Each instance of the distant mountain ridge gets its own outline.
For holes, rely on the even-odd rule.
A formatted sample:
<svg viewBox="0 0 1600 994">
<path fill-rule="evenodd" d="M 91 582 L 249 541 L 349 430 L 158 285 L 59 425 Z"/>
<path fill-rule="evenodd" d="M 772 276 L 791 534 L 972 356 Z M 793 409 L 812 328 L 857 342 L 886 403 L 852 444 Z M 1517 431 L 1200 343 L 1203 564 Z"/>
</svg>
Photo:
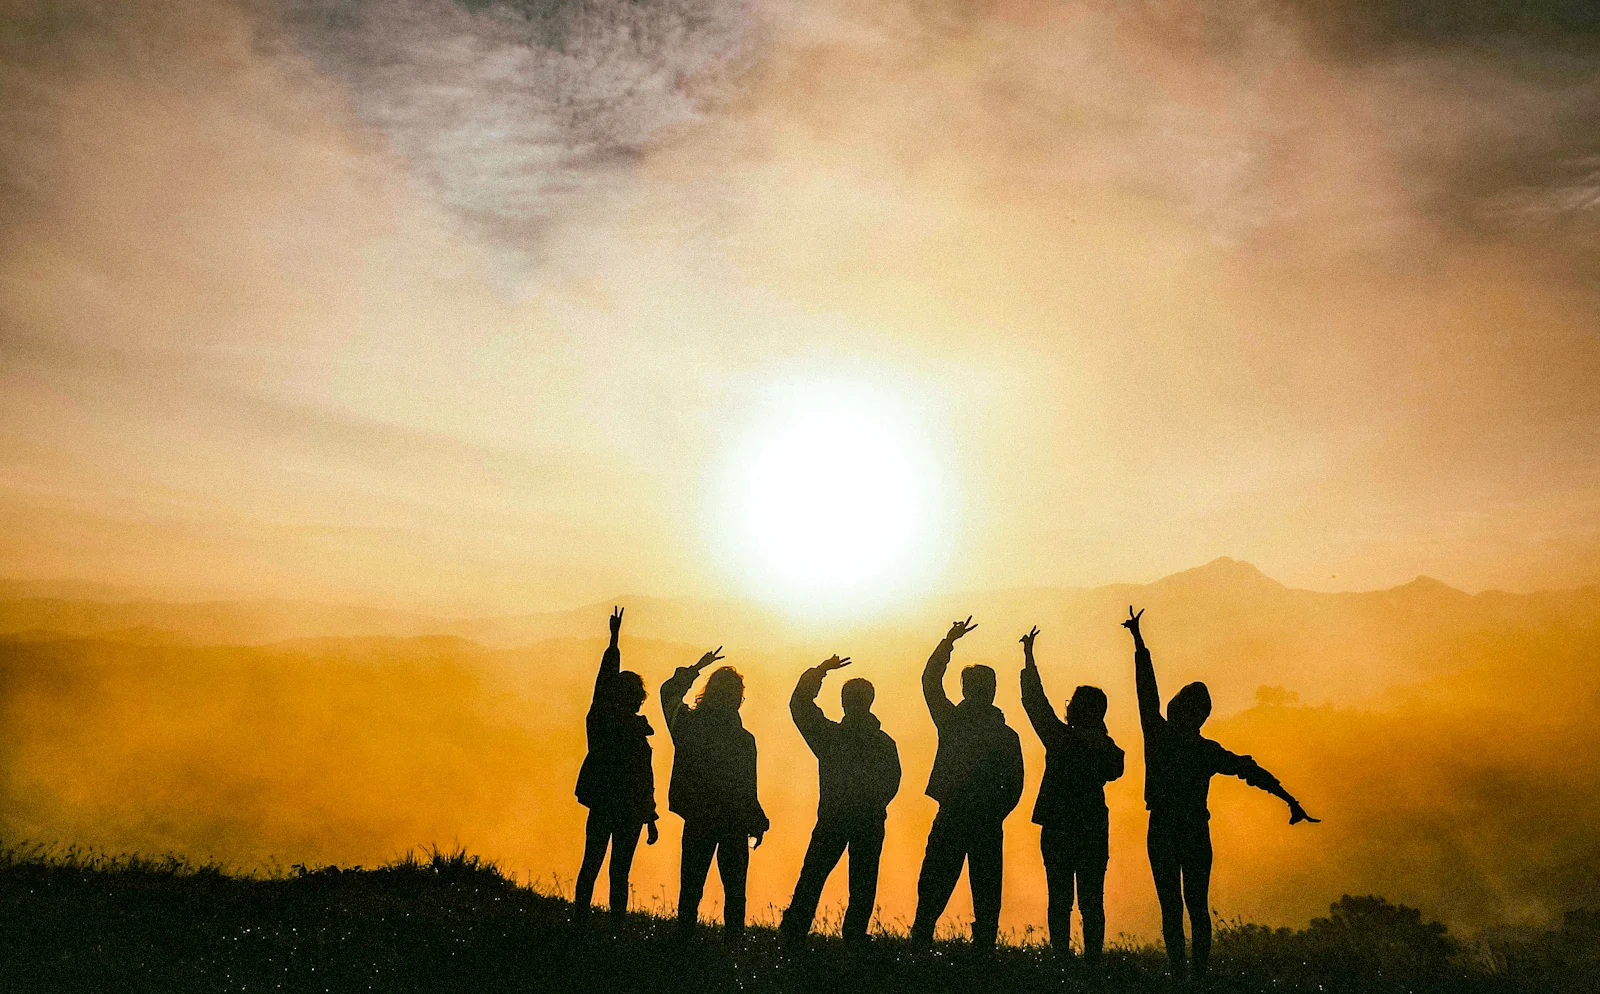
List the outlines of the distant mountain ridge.
<svg viewBox="0 0 1600 994">
<path fill-rule="evenodd" d="M 1147 630 L 1171 680 L 1208 679 L 1222 709 L 1247 706 L 1260 684 L 1286 686 L 1308 700 L 1361 697 L 1391 686 L 1470 665 L 1475 645 L 1546 637 L 1565 629 L 1593 630 L 1600 625 L 1600 587 L 1522 594 L 1487 592 L 1471 595 L 1425 576 L 1388 590 L 1331 594 L 1286 587 L 1247 562 L 1223 557 L 1147 584 L 1114 584 L 1091 588 L 1027 588 L 930 597 L 919 605 L 866 619 L 811 623 L 787 618 L 772 607 L 751 602 L 624 596 L 565 611 L 481 618 L 450 618 L 367 607 L 281 600 L 191 602 L 106 601 L 29 598 L 0 601 L 0 638 L 39 640 L 50 634 L 152 645 L 266 645 L 299 639 L 450 636 L 500 650 L 560 638 L 588 639 L 603 631 L 613 602 L 628 607 L 628 630 L 633 636 L 695 646 L 724 644 L 734 651 L 801 658 L 838 651 L 916 665 L 952 618 L 974 614 L 982 628 L 963 644 L 967 654 L 1001 667 L 1012 666 L 1016 634 L 1037 623 L 1042 629 L 1041 657 L 1071 663 L 1106 685 L 1125 682 L 1127 639 L 1119 624 L 1131 603 L 1148 610 Z"/>
</svg>

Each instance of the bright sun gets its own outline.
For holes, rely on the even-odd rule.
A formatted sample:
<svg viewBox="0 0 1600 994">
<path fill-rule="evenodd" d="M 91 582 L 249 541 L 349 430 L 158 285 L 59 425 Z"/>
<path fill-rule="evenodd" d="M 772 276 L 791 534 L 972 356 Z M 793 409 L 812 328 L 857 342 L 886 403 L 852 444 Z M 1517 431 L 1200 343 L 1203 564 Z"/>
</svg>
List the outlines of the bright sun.
<svg viewBox="0 0 1600 994">
<path fill-rule="evenodd" d="M 926 469 L 916 455 L 917 449 L 885 414 L 862 405 L 829 401 L 797 410 L 758 446 L 746 474 L 741 498 L 746 536 L 762 560 L 791 584 L 814 590 L 842 590 L 882 576 L 908 553 L 927 509 Z"/>
</svg>

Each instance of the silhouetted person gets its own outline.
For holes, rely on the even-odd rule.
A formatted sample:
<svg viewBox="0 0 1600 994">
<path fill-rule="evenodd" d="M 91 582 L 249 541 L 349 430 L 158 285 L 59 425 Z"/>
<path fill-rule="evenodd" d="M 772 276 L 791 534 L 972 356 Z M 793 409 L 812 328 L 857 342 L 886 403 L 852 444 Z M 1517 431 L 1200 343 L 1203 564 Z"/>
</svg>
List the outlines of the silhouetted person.
<svg viewBox="0 0 1600 994">
<path fill-rule="evenodd" d="M 844 717 L 838 723 L 826 717 L 816 701 L 827 672 L 849 665 L 850 660 L 836 655 L 802 674 L 790 699 L 790 710 L 795 724 L 819 761 L 819 812 L 791 903 L 780 924 L 786 947 L 795 948 L 803 944 L 809 932 L 825 882 L 848 848 L 849 902 L 842 929 L 846 941 L 864 941 L 875 904 L 887 806 L 899 790 L 901 771 L 896 745 L 871 710 L 876 691 L 869 681 L 859 678 L 848 680 L 840 691 Z"/>
<path fill-rule="evenodd" d="M 639 710 L 647 698 L 643 680 L 637 673 L 620 670 L 619 634 L 624 610 L 617 607 L 609 619 L 610 643 L 603 655 L 586 721 L 588 751 L 581 768 L 576 788 L 577 799 L 589 809 L 584 856 L 575 886 L 574 904 L 579 916 L 587 915 L 601 865 L 610 849 L 609 887 L 611 916 L 618 921 L 625 917 L 630 892 L 629 873 L 642 828 L 648 827 L 649 845 L 658 839 L 651 746 L 648 739 L 654 730 Z"/>
<path fill-rule="evenodd" d="M 755 739 L 743 726 L 739 714 L 744 692 L 743 677 L 729 665 L 714 670 L 692 708 L 683 704 L 685 695 L 705 667 L 722 658 L 718 647 L 690 667 L 680 667 L 660 689 L 663 713 L 676 750 L 669 790 L 669 809 L 684 819 L 678 915 L 679 929 L 690 930 L 698 920 L 698 911 L 711 861 L 715 856 L 725 895 L 725 931 L 730 938 L 741 935 L 744 927 L 750 838 L 758 848 L 770 825 L 757 796 L 757 752 Z"/>
<path fill-rule="evenodd" d="M 1170 700 L 1163 718 L 1154 668 L 1140 630 L 1141 609 L 1136 615 L 1130 605 L 1129 618 L 1122 623 L 1134 637 L 1137 694 L 1145 749 L 1145 799 L 1150 815 L 1147 846 L 1162 916 L 1165 946 L 1174 976 L 1185 975 L 1184 909 L 1187 905 L 1192 936 L 1192 957 L 1195 973 L 1202 974 L 1207 970 L 1211 939 L 1208 897 L 1212 853 L 1207 802 L 1211 776 L 1221 774 L 1234 776 L 1287 802 L 1291 825 L 1304 821 L 1315 822 L 1273 776 L 1248 756 L 1236 755 L 1199 733 L 1211 710 L 1211 698 L 1205 684 L 1197 681 L 1184 687 Z"/>
<path fill-rule="evenodd" d="M 997 938 L 1003 879 L 1003 821 L 1019 802 L 1023 786 L 1023 764 L 1019 737 L 1005 722 L 1003 713 L 993 704 L 997 681 L 993 668 L 980 665 L 966 667 L 961 674 L 964 701 L 959 705 L 951 704 L 942 683 L 956 641 L 975 628 L 969 619 L 955 623 L 927 662 L 922 678 L 923 693 L 938 733 L 937 751 L 926 793 L 939 802 L 918 881 L 918 903 L 911 936 L 914 943 L 927 946 L 966 863 L 974 908 L 972 943 L 980 948 L 992 948 Z"/>
<path fill-rule="evenodd" d="M 1071 917 L 1075 889 L 1082 919 L 1084 960 L 1091 963 L 1100 960 L 1105 932 L 1104 881 L 1109 859 L 1108 811 L 1104 797 L 1104 785 L 1124 774 L 1124 753 L 1109 737 L 1104 720 L 1108 698 L 1097 686 L 1079 686 L 1066 706 L 1066 721 L 1057 717 L 1047 699 L 1033 653 L 1038 630 L 1036 626 L 1020 640 L 1024 649 L 1024 667 L 1020 675 L 1022 704 L 1046 751 L 1046 765 L 1031 820 L 1041 826 L 1040 842 L 1048 887 L 1048 922 L 1051 945 L 1060 953 L 1069 954 Z"/>
</svg>

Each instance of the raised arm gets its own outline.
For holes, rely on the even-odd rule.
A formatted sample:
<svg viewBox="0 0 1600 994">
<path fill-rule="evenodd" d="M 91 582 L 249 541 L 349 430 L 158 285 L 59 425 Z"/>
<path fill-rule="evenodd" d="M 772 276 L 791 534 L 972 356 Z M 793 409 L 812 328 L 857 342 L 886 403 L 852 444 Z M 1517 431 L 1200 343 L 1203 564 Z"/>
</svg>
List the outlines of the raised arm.
<svg viewBox="0 0 1600 994">
<path fill-rule="evenodd" d="M 1040 739 L 1048 749 L 1056 746 L 1066 734 L 1066 725 L 1054 712 L 1043 689 L 1042 680 L 1037 668 L 1033 651 L 1038 631 L 1036 626 L 1020 639 L 1024 653 L 1024 665 L 1020 675 L 1021 701 L 1032 726 Z"/>
<path fill-rule="evenodd" d="M 1136 614 L 1130 605 L 1128 619 L 1121 623 L 1129 629 L 1135 643 L 1135 663 L 1136 689 L 1142 727 L 1147 729 L 1160 725 L 1162 721 L 1160 697 L 1155 674 L 1149 651 L 1144 642 L 1140 626 L 1143 608 Z"/>
<path fill-rule="evenodd" d="M 603 654 L 600 668 L 596 678 L 591 704 L 590 713 L 594 714 L 607 700 L 609 686 L 620 672 L 619 636 L 624 608 L 615 607 L 609 620 L 610 634 L 610 644 Z"/>
<path fill-rule="evenodd" d="M 945 673 L 951 660 L 954 642 L 976 627 L 969 616 L 965 621 L 956 621 L 945 637 L 938 645 L 929 659 L 922 674 L 922 688 L 930 713 L 936 726 L 941 726 L 955 713 L 955 707 L 946 694 L 943 684 Z"/>
<path fill-rule="evenodd" d="M 850 664 L 849 658 L 835 655 L 817 666 L 806 670 L 799 679 L 790 699 L 791 716 L 806 742 L 816 752 L 820 747 L 822 738 L 834 724 L 824 714 L 815 702 L 828 672 Z"/>
<path fill-rule="evenodd" d="M 1257 763 L 1251 756 L 1235 754 L 1217 744 L 1216 749 L 1217 756 L 1214 765 L 1218 773 L 1239 777 L 1248 784 L 1283 800 L 1290 808 L 1290 825 L 1304 821 L 1317 824 L 1320 820 L 1309 816 L 1297 800 L 1284 788 L 1276 777 Z"/>
<path fill-rule="evenodd" d="M 698 662 L 690 666 L 678 668 L 670 678 L 662 683 L 659 690 L 664 720 L 669 732 L 675 738 L 676 731 L 675 721 L 684 707 L 684 698 L 704 668 L 722 658 L 720 645 L 716 650 L 705 653 Z"/>
</svg>

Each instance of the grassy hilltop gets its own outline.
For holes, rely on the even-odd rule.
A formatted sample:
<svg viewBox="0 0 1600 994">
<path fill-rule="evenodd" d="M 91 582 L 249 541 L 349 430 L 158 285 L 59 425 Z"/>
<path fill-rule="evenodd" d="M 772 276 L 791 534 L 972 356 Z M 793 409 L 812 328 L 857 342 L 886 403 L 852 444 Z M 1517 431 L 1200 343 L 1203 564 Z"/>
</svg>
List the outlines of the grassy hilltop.
<svg viewBox="0 0 1600 994">
<path fill-rule="evenodd" d="M 8 990 L 37 992 L 132 991 L 525 991 L 536 992 L 649 991 L 667 994 L 876 991 L 941 992 L 1133 991 L 1170 989 L 1158 950 L 1114 945 L 1102 967 L 1092 972 L 1062 961 L 1032 942 L 1004 946 L 992 956 L 974 956 L 963 941 L 940 942 L 930 954 L 913 951 L 902 937 L 882 936 L 865 951 L 849 951 L 835 938 L 815 937 L 807 954 L 784 960 L 774 930 L 755 926 L 736 949 L 722 941 L 719 929 L 703 928 L 690 942 L 677 941 L 671 921 L 640 912 L 615 929 L 603 915 L 574 924 L 569 902 L 510 882 L 495 866 L 461 853 L 409 858 L 375 869 L 297 868 L 274 876 L 242 876 L 184 863 L 16 849 L 0 852 L 0 974 Z M 1465 946 L 1409 909 L 1374 898 L 1345 899 L 1301 932 L 1225 922 L 1219 931 L 1212 991 L 1592 992 L 1600 978 L 1600 915 L 1576 914 L 1557 932 Z"/>
</svg>

